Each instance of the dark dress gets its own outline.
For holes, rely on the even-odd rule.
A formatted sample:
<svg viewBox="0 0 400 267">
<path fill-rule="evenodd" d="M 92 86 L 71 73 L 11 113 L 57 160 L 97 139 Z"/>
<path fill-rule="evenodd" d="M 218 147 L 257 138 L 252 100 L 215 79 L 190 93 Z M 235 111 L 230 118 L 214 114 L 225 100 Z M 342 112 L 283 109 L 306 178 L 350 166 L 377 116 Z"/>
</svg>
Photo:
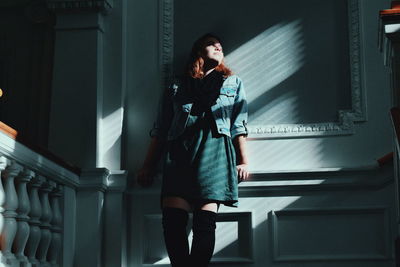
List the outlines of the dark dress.
<svg viewBox="0 0 400 267">
<path fill-rule="evenodd" d="M 219 74 L 213 71 L 212 75 L 208 75 L 203 80 L 197 79 L 191 81 L 194 103 L 192 107 L 184 133 L 176 139 L 168 142 L 164 168 L 161 198 L 168 196 L 175 196 L 185 198 L 189 203 L 196 204 L 204 203 L 211 201 L 223 204 L 229 206 L 237 207 L 238 201 L 237 174 L 235 152 L 231 137 L 217 133 L 215 122 L 211 114 L 210 105 L 215 102 L 215 97 L 218 97 L 219 89 L 222 84 L 219 80 Z"/>
</svg>

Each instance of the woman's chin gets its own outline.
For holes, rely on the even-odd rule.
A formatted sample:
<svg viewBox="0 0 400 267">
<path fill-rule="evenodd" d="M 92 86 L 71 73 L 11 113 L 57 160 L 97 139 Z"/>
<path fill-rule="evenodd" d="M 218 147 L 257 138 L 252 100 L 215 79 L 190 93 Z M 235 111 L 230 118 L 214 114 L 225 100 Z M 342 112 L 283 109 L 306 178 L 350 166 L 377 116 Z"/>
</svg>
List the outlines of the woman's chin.
<svg viewBox="0 0 400 267">
<path fill-rule="evenodd" d="M 205 65 L 209 66 L 210 68 L 214 68 L 220 65 L 222 61 L 223 60 L 221 60 L 214 58 L 210 58 L 207 60 Z"/>
</svg>

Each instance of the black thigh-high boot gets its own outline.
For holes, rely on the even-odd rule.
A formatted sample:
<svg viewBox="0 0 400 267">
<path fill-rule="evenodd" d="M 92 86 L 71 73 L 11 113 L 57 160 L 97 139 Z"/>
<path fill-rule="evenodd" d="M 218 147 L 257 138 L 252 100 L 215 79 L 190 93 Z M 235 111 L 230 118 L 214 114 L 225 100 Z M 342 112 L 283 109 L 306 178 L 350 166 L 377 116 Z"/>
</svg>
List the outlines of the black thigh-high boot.
<svg viewBox="0 0 400 267">
<path fill-rule="evenodd" d="M 196 267 L 204 267 L 208 266 L 212 256 L 214 250 L 215 242 L 215 235 L 216 221 L 217 213 L 211 211 L 203 210 L 195 210 L 193 213 L 193 235 L 192 246 L 190 256 L 190 260 L 191 266 Z"/>
<path fill-rule="evenodd" d="M 176 208 L 164 207 L 163 212 L 162 223 L 164 231 L 164 238 L 167 250 L 171 263 L 172 267 L 188 267 L 189 248 L 187 234 L 186 229 L 188 218 L 188 212 L 180 208 Z"/>
</svg>

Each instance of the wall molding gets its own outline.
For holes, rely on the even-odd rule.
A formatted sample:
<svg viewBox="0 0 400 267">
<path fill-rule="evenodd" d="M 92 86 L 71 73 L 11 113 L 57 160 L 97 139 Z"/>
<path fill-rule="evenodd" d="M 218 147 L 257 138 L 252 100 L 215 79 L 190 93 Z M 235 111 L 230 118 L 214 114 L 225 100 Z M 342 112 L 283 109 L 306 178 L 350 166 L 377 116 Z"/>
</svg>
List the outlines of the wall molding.
<svg viewBox="0 0 400 267">
<path fill-rule="evenodd" d="M 172 75 L 173 65 L 174 47 L 174 0 L 163 0 L 159 2 L 159 15 L 160 19 L 159 32 L 159 38 L 160 42 L 159 47 L 160 47 L 159 56 L 159 60 L 161 69 L 161 73 L 162 77 L 161 80 L 164 87 L 169 85 Z"/>
<path fill-rule="evenodd" d="M 317 123 L 293 124 L 255 125 L 250 122 L 248 126 L 249 132 L 249 139 L 285 139 L 289 138 L 314 137 L 332 136 L 351 135 L 355 133 L 354 126 L 354 122 L 365 122 L 366 118 L 365 93 L 363 84 L 362 69 L 363 67 L 362 56 L 360 18 L 360 0 L 348 0 L 349 30 L 349 52 L 351 72 L 351 100 L 352 106 L 351 110 L 338 110 L 338 121 Z M 160 57 L 161 72 L 163 77 L 163 86 L 168 86 L 172 74 L 173 58 L 173 44 L 174 8 L 173 6 L 174 0 L 162 0 L 160 9 Z"/>
<path fill-rule="evenodd" d="M 113 6 L 113 0 L 47 0 L 47 4 L 48 8 L 57 12 L 67 12 L 67 13 L 87 11 L 97 12 L 101 12 L 107 14 L 112 10 Z"/>
<path fill-rule="evenodd" d="M 278 210 L 269 212 L 269 224 L 271 232 L 272 240 L 273 259 L 277 262 L 302 261 L 320 261 L 322 260 L 326 262 L 331 261 L 365 260 L 387 260 L 391 258 L 391 241 L 390 234 L 389 213 L 386 207 L 339 207 L 335 208 L 325 208 L 293 209 Z M 279 217 L 282 216 L 293 217 L 293 221 L 296 220 L 295 216 L 309 217 L 318 216 L 328 215 L 343 216 L 347 217 L 353 215 L 359 215 L 376 216 L 382 219 L 384 236 L 381 238 L 384 246 L 384 250 L 381 254 L 377 249 L 376 253 L 361 253 L 325 254 L 311 253 L 307 254 L 303 253 L 285 253 L 281 251 L 279 243 L 282 241 L 279 236 Z M 329 239 L 325 242 L 331 242 Z M 347 233 L 339 233 L 344 235 Z M 375 229 L 371 229 L 373 232 Z"/>
<path fill-rule="evenodd" d="M 219 212 L 217 218 L 217 230 L 218 228 L 218 223 L 227 222 L 237 222 L 237 229 L 228 231 L 228 233 L 232 234 L 232 232 L 237 231 L 238 237 L 236 241 L 239 247 L 237 255 L 233 255 L 229 257 L 224 257 L 218 256 L 219 251 L 215 253 L 211 261 L 213 263 L 228 263 L 233 264 L 254 263 L 254 255 L 253 240 L 254 230 L 252 226 L 252 213 L 248 211 L 243 211 L 239 212 Z M 219 240 L 217 240 L 216 247 L 217 248 Z M 227 230 L 223 228 L 219 228 L 225 231 Z"/>
<path fill-rule="evenodd" d="M 386 186 L 394 182 L 393 163 L 391 162 L 381 167 L 377 166 L 368 166 L 361 168 L 330 168 L 305 171 L 278 172 L 270 173 L 252 173 L 249 181 L 244 181 L 239 184 L 239 195 L 242 197 L 254 197 L 268 195 L 275 195 L 290 194 L 294 192 L 319 191 L 366 190 L 377 190 Z"/>
<path fill-rule="evenodd" d="M 393 161 L 380 167 L 378 165 L 368 166 L 361 166 L 357 168 L 320 168 L 307 170 L 266 172 L 252 173 L 249 180 L 239 183 L 239 197 L 258 197 L 294 194 L 319 191 L 324 192 L 341 191 L 346 190 L 357 191 L 378 190 L 394 183 Z M 162 182 L 162 177 L 159 173 L 155 178 L 153 186 L 145 189 L 138 186 L 126 189 L 127 194 L 144 196 L 153 195 L 159 195 Z"/>
<path fill-rule="evenodd" d="M 360 13 L 359 0 L 348 0 L 348 18 L 349 22 L 348 26 L 349 34 L 349 50 L 351 77 L 351 96 L 352 110 L 338 110 L 338 121 L 317 123 L 295 124 L 256 125 L 249 123 L 249 138 L 254 139 L 282 139 L 291 138 L 310 137 L 337 136 L 354 134 L 354 122 L 366 122 L 365 92 L 363 86 L 362 67 L 363 69 L 361 40 Z"/>
</svg>

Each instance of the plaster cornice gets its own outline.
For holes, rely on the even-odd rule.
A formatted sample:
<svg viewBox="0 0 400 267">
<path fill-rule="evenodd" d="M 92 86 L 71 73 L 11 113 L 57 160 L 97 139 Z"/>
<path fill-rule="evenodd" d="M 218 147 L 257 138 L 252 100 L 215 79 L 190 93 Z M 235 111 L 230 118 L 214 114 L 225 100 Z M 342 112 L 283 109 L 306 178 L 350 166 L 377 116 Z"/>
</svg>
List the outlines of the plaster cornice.
<svg viewBox="0 0 400 267">
<path fill-rule="evenodd" d="M 113 7 L 113 0 L 47 0 L 47 4 L 48 8 L 57 12 L 65 13 L 86 12 L 101 12 L 105 14 L 109 13 Z"/>
</svg>

